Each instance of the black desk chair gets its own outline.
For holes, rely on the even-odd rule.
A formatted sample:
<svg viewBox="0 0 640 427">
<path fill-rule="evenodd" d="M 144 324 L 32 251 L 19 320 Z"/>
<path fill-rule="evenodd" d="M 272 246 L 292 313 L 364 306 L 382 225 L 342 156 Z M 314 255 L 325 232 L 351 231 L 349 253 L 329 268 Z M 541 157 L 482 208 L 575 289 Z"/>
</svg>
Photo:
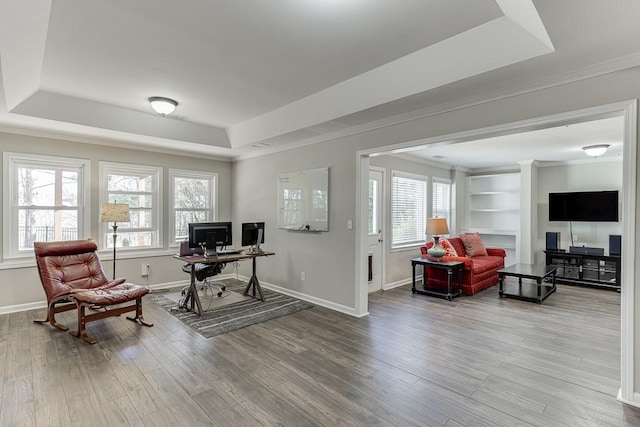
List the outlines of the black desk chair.
<svg viewBox="0 0 640 427">
<path fill-rule="evenodd" d="M 222 297 L 223 293 L 227 288 L 223 285 L 215 285 L 212 280 L 213 277 L 221 273 L 222 270 L 226 264 L 222 263 L 209 264 L 205 263 L 198 263 L 194 265 L 195 269 L 195 280 L 200 283 L 199 289 L 205 291 L 215 288 L 217 289 L 217 296 Z M 181 268 L 184 272 L 191 275 L 192 264 L 186 264 Z M 185 295 L 187 287 L 182 290 L 182 294 Z"/>
</svg>

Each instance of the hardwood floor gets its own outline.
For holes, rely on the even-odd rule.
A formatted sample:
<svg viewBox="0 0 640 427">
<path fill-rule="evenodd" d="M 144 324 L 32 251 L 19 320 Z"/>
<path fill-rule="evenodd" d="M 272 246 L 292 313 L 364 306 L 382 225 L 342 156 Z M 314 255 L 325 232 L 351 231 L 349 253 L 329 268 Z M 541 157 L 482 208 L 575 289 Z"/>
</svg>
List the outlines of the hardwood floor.
<svg viewBox="0 0 640 427">
<path fill-rule="evenodd" d="M 99 340 L 94 347 L 48 326 L 36 325 L 31 320 L 44 314 L 43 310 L 0 316 L 0 426 L 105 425 L 159 426 L 180 425 L 279 425 L 477 426 L 640 426 L 640 411 L 616 402 L 620 372 L 620 295 L 615 292 L 559 285 L 559 290 L 541 305 L 497 297 L 497 286 L 471 297 L 460 297 L 451 302 L 421 295 L 412 295 L 408 286 L 370 295 L 370 316 L 358 319 L 317 307 L 205 340 L 147 299 L 144 304 L 145 318 L 155 323 L 153 328 L 140 327 L 120 316 L 89 324 L 88 332 Z M 76 318 L 67 312 L 60 318 L 73 328 Z"/>
</svg>

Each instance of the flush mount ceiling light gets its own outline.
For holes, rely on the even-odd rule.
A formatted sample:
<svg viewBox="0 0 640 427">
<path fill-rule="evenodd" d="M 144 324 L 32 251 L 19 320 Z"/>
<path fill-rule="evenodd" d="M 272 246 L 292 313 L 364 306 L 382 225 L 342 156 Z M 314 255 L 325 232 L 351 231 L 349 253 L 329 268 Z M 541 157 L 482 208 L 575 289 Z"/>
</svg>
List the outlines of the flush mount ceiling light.
<svg viewBox="0 0 640 427">
<path fill-rule="evenodd" d="M 581 148 L 585 151 L 586 154 L 590 156 L 595 157 L 599 156 L 605 153 L 610 146 L 611 145 L 605 144 L 601 144 L 597 145 L 594 145 Z"/>
<path fill-rule="evenodd" d="M 173 112 L 177 106 L 178 102 L 172 99 L 164 97 L 151 97 L 147 99 L 150 103 L 152 108 L 158 113 L 164 116 Z"/>
</svg>

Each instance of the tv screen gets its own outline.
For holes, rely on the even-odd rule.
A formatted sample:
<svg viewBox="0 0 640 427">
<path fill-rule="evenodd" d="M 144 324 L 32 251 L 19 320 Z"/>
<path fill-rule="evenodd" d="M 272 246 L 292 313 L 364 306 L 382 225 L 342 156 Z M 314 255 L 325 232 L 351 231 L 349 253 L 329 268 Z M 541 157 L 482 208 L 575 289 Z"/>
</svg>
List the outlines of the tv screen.
<svg viewBox="0 0 640 427">
<path fill-rule="evenodd" d="M 593 222 L 617 222 L 619 214 L 618 209 L 619 205 L 618 198 L 618 191 L 591 191 L 587 192 L 579 192 L 549 193 L 549 221 L 570 221 Z"/>
</svg>

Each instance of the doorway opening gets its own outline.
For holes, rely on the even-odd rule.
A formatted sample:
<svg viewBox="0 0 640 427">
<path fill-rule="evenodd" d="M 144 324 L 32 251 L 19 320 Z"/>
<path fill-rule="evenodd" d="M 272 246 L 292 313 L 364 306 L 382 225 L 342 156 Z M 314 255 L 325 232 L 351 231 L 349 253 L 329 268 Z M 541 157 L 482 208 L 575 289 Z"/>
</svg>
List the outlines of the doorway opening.
<svg viewBox="0 0 640 427">
<path fill-rule="evenodd" d="M 635 293 L 633 279 L 635 275 L 635 247 L 636 235 L 635 224 L 637 153 L 637 101 L 633 100 L 565 113 L 469 131 L 435 137 L 357 152 L 357 167 L 358 187 L 356 193 L 356 210 L 359 226 L 356 230 L 356 258 L 359 263 L 356 273 L 356 315 L 366 315 L 368 308 L 368 294 L 367 267 L 368 235 L 365 229 L 367 222 L 368 181 L 370 164 L 370 157 L 384 153 L 396 154 L 414 150 L 416 146 L 443 145 L 452 145 L 504 135 L 516 134 L 619 116 L 624 117 L 623 126 L 622 186 L 621 193 L 622 207 L 621 216 L 623 240 L 622 244 L 621 299 L 621 386 L 618 398 L 622 401 L 633 404 L 634 374 L 633 370 L 635 357 L 634 344 L 634 307 Z"/>
</svg>

